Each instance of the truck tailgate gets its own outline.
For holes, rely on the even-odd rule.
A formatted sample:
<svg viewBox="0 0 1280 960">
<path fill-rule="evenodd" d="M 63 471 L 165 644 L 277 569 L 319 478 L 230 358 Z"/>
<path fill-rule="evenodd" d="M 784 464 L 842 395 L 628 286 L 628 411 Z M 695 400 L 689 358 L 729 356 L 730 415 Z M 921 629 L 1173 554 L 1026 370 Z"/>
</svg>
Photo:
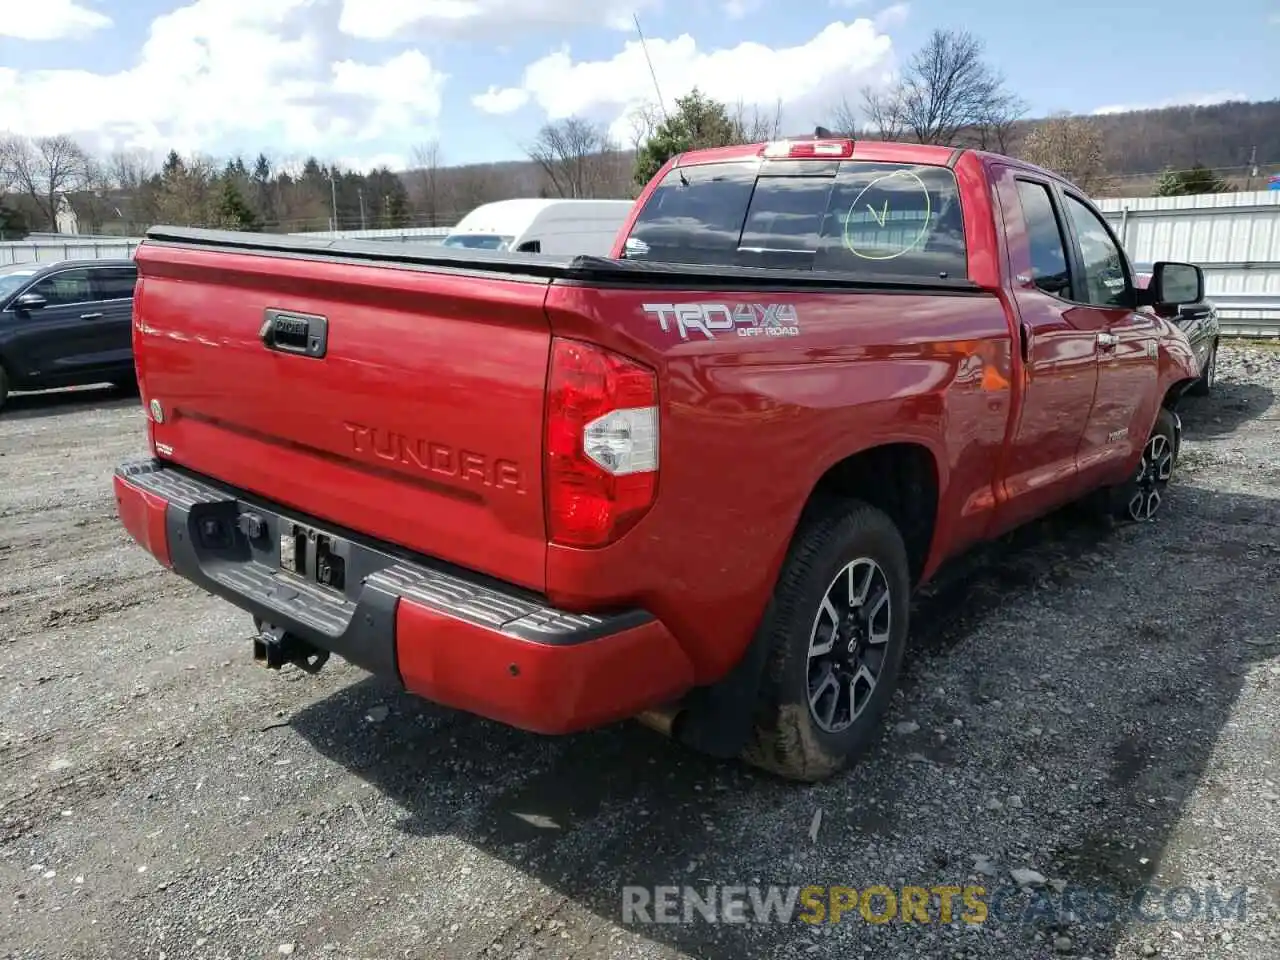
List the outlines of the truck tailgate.
<svg viewBox="0 0 1280 960">
<path fill-rule="evenodd" d="M 150 425 L 161 457 L 311 517 L 537 590 L 544 587 L 546 553 L 542 487 L 543 412 L 551 331 L 543 308 L 547 280 L 460 271 L 441 271 L 328 258 L 147 242 L 137 252 L 140 280 L 135 301 L 135 354 L 144 401 L 160 403 L 164 421 Z"/>
</svg>

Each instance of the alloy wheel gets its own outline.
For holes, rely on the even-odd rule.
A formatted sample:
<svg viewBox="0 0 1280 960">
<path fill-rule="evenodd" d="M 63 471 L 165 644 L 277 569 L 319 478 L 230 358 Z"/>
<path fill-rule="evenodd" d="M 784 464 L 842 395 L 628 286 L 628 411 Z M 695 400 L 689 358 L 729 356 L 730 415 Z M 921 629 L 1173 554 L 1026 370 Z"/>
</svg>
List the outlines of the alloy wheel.
<svg viewBox="0 0 1280 960">
<path fill-rule="evenodd" d="M 1164 433 L 1154 433 L 1145 445 L 1134 483 L 1134 490 L 1127 504 L 1127 511 L 1131 519 L 1141 522 L 1151 520 L 1158 511 L 1173 473 L 1175 458 L 1175 452 L 1169 439 Z"/>
<path fill-rule="evenodd" d="M 892 608 L 889 583 L 884 571 L 874 560 L 863 556 L 848 563 L 837 573 L 824 593 L 810 633 L 807 665 L 809 710 L 816 725 L 828 733 L 839 733 L 852 725 L 872 698 L 886 659 L 892 627 Z"/>
</svg>

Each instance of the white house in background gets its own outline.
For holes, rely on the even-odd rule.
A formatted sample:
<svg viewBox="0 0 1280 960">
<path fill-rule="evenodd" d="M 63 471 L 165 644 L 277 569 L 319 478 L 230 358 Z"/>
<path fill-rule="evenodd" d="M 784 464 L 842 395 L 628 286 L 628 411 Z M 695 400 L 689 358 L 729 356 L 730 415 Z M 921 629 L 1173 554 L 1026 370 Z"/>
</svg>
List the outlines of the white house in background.
<svg viewBox="0 0 1280 960">
<path fill-rule="evenodd" d="M 79 234 L 78 217 L 67 198 L 65 194 L 59 194 L 55 214 L 56 232 L 60 234 Z"/>
</svg>

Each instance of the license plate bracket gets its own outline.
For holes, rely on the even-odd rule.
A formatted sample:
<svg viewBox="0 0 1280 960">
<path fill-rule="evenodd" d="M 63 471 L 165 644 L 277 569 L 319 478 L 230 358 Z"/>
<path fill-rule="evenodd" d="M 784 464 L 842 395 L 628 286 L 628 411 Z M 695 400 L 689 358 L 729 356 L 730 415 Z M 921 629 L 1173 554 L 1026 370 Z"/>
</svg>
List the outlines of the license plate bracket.
<svg viewBox="0 0 1280 960">
<path fill-rule="evenodd" d="M 281 571 L 325 588 L 341 592 L 345 590 L 346 559 L 349 553 L 349 544 L 345 541 L 301 524 L 286 522 L 281 524 L 279 534 L 279 566 Z"/>
</svg>

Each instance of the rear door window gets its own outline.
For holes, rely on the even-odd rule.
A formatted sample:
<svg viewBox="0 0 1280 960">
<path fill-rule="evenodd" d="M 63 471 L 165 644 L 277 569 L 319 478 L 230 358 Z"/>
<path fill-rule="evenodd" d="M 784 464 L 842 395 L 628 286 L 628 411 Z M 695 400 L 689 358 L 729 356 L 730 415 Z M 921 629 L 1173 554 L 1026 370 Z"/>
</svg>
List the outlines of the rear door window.
<svg viewBox="0 0 1280 960">
<path fill-rule="evenodd" d="M 833 175 L 759 175 L 759 163 L 711 164 L 673 169 L 658 186 L 638 216 L 623 250 L 625 258 L 662 262 L 830 271 L 879 277 L 962 278 L 968 275 L 963 220 L 954 174 L 942 167 L 846 160 Z"/>
<path fill-rule="evenodd" d="M 108 268 L 95 268 L 93 271 L 97 298 L 103 300 L 133 299 L 137 275 L 136 267 L 110 267 Z"/>
</svg>

